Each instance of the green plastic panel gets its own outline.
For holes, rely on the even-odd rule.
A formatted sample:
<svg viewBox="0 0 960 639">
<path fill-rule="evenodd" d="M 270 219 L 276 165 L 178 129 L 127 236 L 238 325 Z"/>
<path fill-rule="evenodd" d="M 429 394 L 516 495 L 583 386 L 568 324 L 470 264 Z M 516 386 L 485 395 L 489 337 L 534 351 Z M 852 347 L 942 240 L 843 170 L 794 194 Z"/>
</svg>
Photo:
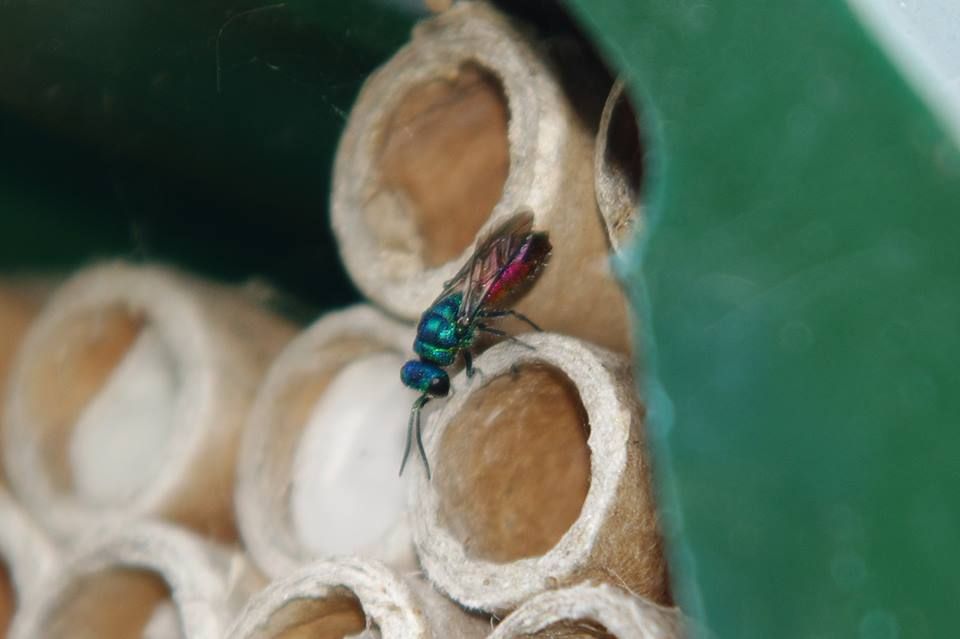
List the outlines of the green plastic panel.
<svg viewBox="0 0 960 639">
<path fill-rule="evenodd" d="M 622 263 L 646 352 L 652 430 L 679 602 L 715 636 L 734 639 L 956 637 L 960 589 L 960 162 L 956 147 L 842 2 L 716 2 L 676 0 L 570 0 L 570 5 L 630 82 L 650 144 L 645 233 Z"/>
</svg>

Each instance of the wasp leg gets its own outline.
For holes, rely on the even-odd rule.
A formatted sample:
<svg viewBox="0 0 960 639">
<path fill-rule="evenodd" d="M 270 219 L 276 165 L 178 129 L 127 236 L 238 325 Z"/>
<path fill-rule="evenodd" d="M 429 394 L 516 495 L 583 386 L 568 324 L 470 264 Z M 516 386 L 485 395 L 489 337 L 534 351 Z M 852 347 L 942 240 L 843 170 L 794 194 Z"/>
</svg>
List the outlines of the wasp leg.
<svg viewBox="0 0 960 639">
<path fill-rule="evenodd" d="M 471 354 L 468 350 L 464 349 L 462 352 L 465 364 L 466 374 L 468 378 L 472 378 L 476 371 L 473 366 L 473 359 Z"/>
<path fill-rule="evenodd" d="M 521 321 L 525 322 L 535 330 L 542 333 L 542 329 L 535 323 L 526 316 L 512 309 L 510 310 L 485 311 L 480 313 L 480 317 L 491 318 L 498 318 L 508 316 L 512 316 Z"/>
<path fill-rule="evenodd" d="M 431 398 L 426 395 L 422 395 L 414 402 L 409 419 L 404 453 L 399 473 L 402 476 L 410 451 L 414 429 L 416 432 L 416 437 L 420 453 L 426 466 L 428 480 L 430 477 L 430 471 L 426 456 L 423 448 L 420 429 L 420 413 L 421 409 Z"/>
<path fill-rule="evenodd" d="M 465 369 L 468 379 L 472 379 L 476 375 L 484 376 L 483 371 L 473 365 L 473 355 L 467 350 L 465 349 L 462 351 L 465 363 Z"/>
<path fill-rule="evenodd" d="M 483 332 L 505 338 L 531 350 L 536 350 L 535 347 L 513 336 L 508 334 L 504 331 L 497 329 L 491 328 L 483 324 L 477 324 L 477 329 Z"/>
</svg>

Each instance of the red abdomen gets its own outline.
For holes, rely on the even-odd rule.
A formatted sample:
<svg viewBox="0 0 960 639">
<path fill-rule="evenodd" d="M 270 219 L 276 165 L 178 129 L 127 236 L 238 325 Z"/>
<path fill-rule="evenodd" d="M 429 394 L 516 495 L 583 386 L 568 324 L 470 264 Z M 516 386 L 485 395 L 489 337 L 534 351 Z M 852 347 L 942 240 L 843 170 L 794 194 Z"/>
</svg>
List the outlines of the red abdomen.
<svg viewBox="0 0 960 639">
<path fill-rule="evenodd" d="M 515 252 L 509 263 L 504 266 L 496 281 L 492 283 L 487 293 L 484 304 L 490 306 L 502 306 L 515 297 L 526 291 L 527 286 L 546 263 L 552 248 L 546 233 L 533 233 L 520 249 Z"/>
</svg>

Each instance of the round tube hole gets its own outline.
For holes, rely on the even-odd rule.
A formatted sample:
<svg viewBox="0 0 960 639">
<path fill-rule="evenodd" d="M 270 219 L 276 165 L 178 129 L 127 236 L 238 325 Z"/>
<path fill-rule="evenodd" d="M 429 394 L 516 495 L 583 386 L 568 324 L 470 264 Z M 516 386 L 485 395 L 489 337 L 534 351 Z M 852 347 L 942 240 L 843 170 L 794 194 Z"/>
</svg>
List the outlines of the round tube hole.
<svg viewBox="0 0 960 639">
<path fill-rule="evenodd" d="M 587 442 L 589 427 L 586 413 L 573 382 L 557 369 L 543 365 L 528 365 L 492 380 L 473 393 L 460 414 L 444 433 L 435 478 L 439 490 L 441 523 L 463 544 L 470 557 L 502 563 L 543 554 L 555 545 L 579 516 L 589 487 L 590 454 Z"/>
<path fill-rule="evenodd" d="M 473 242 L 476 235 L 501 197 L 509 170 L 508 107 L 502 85 L 495 76 L 476 64 L 463 64 L 455 75 L 426 82 L 407 93 L 390 116 L 380 136 L 380 171 L 382 188 L 394 195 L 422 238 L 421 258 L 428 267 L 436 267 L 461 255 Z M 380 227 L 382 220 L 371 220 L 370 228 Z"/>
</svg>

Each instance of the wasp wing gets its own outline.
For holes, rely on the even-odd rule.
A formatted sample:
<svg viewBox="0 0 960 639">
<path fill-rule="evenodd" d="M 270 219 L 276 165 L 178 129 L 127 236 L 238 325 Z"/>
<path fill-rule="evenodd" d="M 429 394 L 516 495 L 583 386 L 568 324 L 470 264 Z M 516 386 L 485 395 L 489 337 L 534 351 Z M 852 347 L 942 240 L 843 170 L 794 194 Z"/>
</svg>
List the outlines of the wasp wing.
<svg viewBox="0 0 960 639">
<path fill-rule="evenodd" d="M 487 234 L 483 239 L 478 241 L 475 249 L 470 257 L 455 275 L 444 283 L 444 288 L 434 302 L 438 301 L 458 289 L 463 289 L 465 303 L 462 308 L 471 297 L 476 297 L 476 302 L 480 302 L 482 295 L 477 298 L 478 290 L 475 285 L 474 280 L 481 275 L 481 265 L 486 263 L 488 268 L 491 254 L 498 251 L 503 252 L 502 244 L 505 237 L 515 236 L 524 237 L 532 230 L 533 214 L 529 210 L 512 217 L 504 223 Z"/>
<path fill-rule="evenodd" d="M 510 265 L 514 257 L 528 241 L 532 233 L 533 214 L 527 210 L 512 218 L 489 234 L 478 246 L 471 259 L 465 277 L 464 297 L 458 313 L 458 322 L 463 323 L 471 322 L 484 304 L 491 289 L 499 283 L 505 268 Z"/>
</svg>

